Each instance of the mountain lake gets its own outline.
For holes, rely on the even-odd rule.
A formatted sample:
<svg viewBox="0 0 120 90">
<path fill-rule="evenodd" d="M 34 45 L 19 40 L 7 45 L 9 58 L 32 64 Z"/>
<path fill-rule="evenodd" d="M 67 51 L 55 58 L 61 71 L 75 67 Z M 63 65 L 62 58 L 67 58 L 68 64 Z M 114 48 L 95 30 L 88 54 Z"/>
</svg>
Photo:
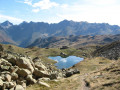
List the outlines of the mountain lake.
<svg viewBox="0 0 120 90">
<path fill-rule="evenodd" d="M 83 58 L 74 56 L 69 56 L 65 58 L 61 57 L 62 56 L 57 56 L 53 57 L 49 56 L 48 58 L 54 60 L 58 62 L 54 65 L 56 65 L 58 69 L 67 68 L 68 68 L 74 65 L 75 64 L 76 64 L 81 61 L 83 60 Z"/>
</svg>

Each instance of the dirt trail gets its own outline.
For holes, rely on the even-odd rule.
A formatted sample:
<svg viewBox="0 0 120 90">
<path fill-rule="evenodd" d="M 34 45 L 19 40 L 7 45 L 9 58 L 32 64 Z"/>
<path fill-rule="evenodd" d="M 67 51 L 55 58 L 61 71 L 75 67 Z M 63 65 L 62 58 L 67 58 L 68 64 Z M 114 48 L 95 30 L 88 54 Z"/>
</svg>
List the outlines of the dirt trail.
<svg viewBox="0 0 120 90">
<path fill-rule="evenodd" d="M 61 84 L 60 85 L 53 89 L 51 90 L 64 90 L 62 89 L 67 90 L 89 90 L 89 87 L 86 86 L 85 78 L 87 75 L 88 74 L 84 75 L 77 74 L 77 75 L 72 76 L 66 79 L 63 79 Z M 66 81 L 67 81 L 67 82 L 66 83 Z"/>
<path fill-rule="evenodd" d="M 77 88 L 76 90 L 89 90 L 89 87 L 86 86 L 85 77 L 86 76 L 88 75 L 80 75 L 79 78 L 81 80 L 79 80 L 81 83 Z"/>
</svg>

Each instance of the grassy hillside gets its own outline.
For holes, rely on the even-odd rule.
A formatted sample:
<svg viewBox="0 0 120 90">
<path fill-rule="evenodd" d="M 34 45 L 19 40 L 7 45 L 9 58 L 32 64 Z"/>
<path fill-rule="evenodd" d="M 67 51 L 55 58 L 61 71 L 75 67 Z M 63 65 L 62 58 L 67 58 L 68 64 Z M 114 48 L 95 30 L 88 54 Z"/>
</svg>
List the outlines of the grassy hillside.
<svg viewBox="0 0 120 90">
<path fill-rule="evenodd" d="M 50 85 L 50 88 L 45 87 L 37 84 L 30 86 L 27 87 L 27 90 L 64 90 L 79 90 L 83 89 L 98 90 L 119 90 L 120 88 L 120 79 L 119 81 L 120 75 L 119 76 L 120 72 L 119 71 L 120 67 L 120 60 L 118 59 L 117 61 L 108 59 L 104 57 L 94 57 L 93 58 L 92 53 L 99 49 L 95 46 L 90 46 L 82 47 L 78 49 L 72 48 L 63 49 L 57 48 L 40 48 L 36 47 L 28 48 L 22 48 L 11 45 L 2 45 L 4 49 L 4 51 L 11 53 L 18 53 L 22 55 L 30 56 L 31 58 L 35 58 L 37 57 L 41 59 L 44 63 L 49 63 L 53 64 L 56 63 L 56 62 L 47 58 L 49 56 L 55 56 L 60 55 L 61 52 L 65 54 L 66 56 L 73 55 L 81 57 L 85 58 L 84 59 L 84 60 L 78 63 L 72 67 L 70 68 L 76 68 L 80 70 L 80 74 L 77 74 L 72 76 L 68 78 L 62 78 L 58 80 L 49 81 L 45 81 Z M 113 43 L 114 44 L 110 44 L 107 46 L 106 45 L 104 46 L 99 47 L 100 52 L 101 51 L 103 47 L 106 47 L 105 50 L 110 50 L 112 49 L 108 47 L 110 45 L 115 46 L 113 47 L 117 46 Z M 100 49 L 101 47 L 101 50 Z"/>
</svg>

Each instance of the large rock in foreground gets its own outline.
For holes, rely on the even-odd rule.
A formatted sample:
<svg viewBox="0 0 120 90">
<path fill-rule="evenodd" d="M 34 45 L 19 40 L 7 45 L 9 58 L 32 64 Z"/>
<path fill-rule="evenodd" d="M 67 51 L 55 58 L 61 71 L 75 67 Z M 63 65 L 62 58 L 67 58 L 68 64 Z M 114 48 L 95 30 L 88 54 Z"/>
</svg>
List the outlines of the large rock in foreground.
<svg viewBox="0 0 120 90">
<path fill-rule="evenodd" d="M 26 90 L 20 85 L 16 85 L 15 90 Z"/>
<path fill-rule="evenodd" d="M 43 71 L 36 69 L 35 70 L 33 73 L 33 74 L 36 78 L 49 77 L 49 75 L 47 71 Z"/>
<path fill-rule="evenodd" d="M 44 82 L 38 81 L 38 85 L 39 83 L 41 85 L 49 88 L 51 86 L 49 85 L 48 84 Z"/>
<path fill-rule="evenodd" d="M 34 69 L 30 61 L 31 60 L 25 57 L 21 57 L 17 60 L 16 61 L 16 65 L 20 68 L 28 69 L 29 70 L 33 73 L 34 71 Z"/>
<path fill-rule="evenodd" d="M 22 77 L 26 77 L 28 75 L 33 74 L 27 69 L 20 69 L 20 67 L 17 71 L 17 74 Z"/>
</svg>

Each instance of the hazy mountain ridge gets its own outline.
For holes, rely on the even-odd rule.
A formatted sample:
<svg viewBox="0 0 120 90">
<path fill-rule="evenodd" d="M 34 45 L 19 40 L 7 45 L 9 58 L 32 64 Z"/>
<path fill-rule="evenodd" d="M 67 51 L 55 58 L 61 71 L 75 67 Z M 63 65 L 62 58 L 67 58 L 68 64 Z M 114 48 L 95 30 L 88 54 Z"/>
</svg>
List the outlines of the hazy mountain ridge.
<svg viewBox="0 0 120 90">
<path fill-rule="evenodd" d="M 45 38 L 40 38 L 36 39 L 33 43 L 28 46 L 29 47 L 37 46 L 43 48 L 49 47 L 50 48 L 56 48 L 64 46 L 66 46 L 78 48 L 82 46 L 93 45 L 102 45 L 110 43 L 115 41 L 120 40 L 120 34 L 116 35 L 94 35 L 96 36 L 84 35 L 77 36 L 71 35 L 66 37 L 62 37 L 58 36 L 57 38 L 57 36 Z"/>
<path fill-rule="evenodd" d="M 9 44 L 16 44 L 9 36 L 9 34 L 8 36 L 5 30 L 5 26 L 3 27 L 1 23 L 0 25 L 0 43 Z"/>
<path fill-rule="evenodd" d="M 63 21 L 62 21 L 58 23 L 48 24 L 49 23 L 39 22 L 31 22 L 29 23 L 25 22 L 25 21 L 18 25 L 7 24 L 5 25 L 9 25 L 5 27 L 11 26 L 8 28 L 4 28 L 4 31 L 6 31 L 7 35 L 20 46 L 25 47 L 29 45 L 33 42 L 38 38 L 42 37 L 43 38 L 54 36 L 62 36 L 77 35 L 75 36 L 82 35 L 93 35 L 91 36 L 98 35 L 105 35 L 112 34 L 112 35 L 116 34 L 120 34 L 120 27 L 116 25 L 110 25 L 106 23 L 95 23 L 81 22 L 77 22 L 65 20 Z"/>
</svg>

